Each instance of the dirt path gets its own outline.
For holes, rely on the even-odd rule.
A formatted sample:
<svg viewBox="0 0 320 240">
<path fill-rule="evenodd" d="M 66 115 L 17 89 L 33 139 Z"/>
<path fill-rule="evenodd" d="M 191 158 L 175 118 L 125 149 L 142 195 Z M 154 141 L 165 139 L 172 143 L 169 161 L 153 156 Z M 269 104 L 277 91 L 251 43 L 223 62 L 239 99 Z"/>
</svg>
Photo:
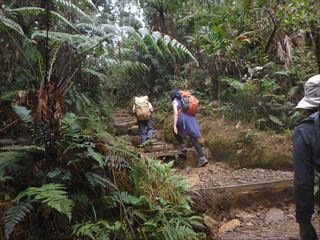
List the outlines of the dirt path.
<svg viewBox="0 0 320 240">
<path fill-rule="evenodd" d="M 240 227 L 228 232 L 220 234 L 218 239 L 223 240 L 292 240 L 299 240 L 299 234 L 298 225 L 295 221 L 294 214 L 294 204 L 289 202 L 290 203 L 284 203 L 268 208 L 263 207 L 259 206 L 254 208 L 240 209 L 234 209 L 232 213 L 233 216 L 241 221 Z M 317 228 L 317 232 L 319 233 L 319 221 L 316 217 L 313 221 L 313 225 Z"/>
<path fill-rule="evenodd" d="M 218 214 L 214 204 L 205 205 L 201 211 L 204 215 L 219 216 L 218 223 L 213 229 L 211 227 L 212 237 L 208 239 L 235 240 L 256 240 L 261 239 L 280 240 L 299 239 L 298 232 L 298 226 L 295 222 L 294 215 L 294 206 L 290 197 L 280 194 L 278 200 L 273 202 L 273 192 L 272 188 L 265 188 L 265 195 L 266 201 L 270 197 L 268 204 L 258 205 L 261 203 L 252 204 L 252 201 L 244 206 L 240 206 L 232 205 L 230 198 L 226 197 L 221 201 L 229 202 L 228 209 L 224 214 L 223 210 Z M 242 185 L 248 185 L 257 183 L 279 181 L 293 178 L 293 173 L 288 171 L 277 171 L 266 169 L 246 169 L 248 168 L 236 169 L 230 168 L 226 164 L 209 159 L 210 163 L 205 168 L 194 168 L 193 162 L 197 162 L 194 154 L 187 154 L 184 160 L 179 160 L 179 163 L 173 171 L 177 174 L 184 176 L 191 186 L 193 190 L 202 189 L 202 191 L 212 188 Z M 134 146 L 139 145 L 139 139 L 138 130 L 133 116 L 130 116 L 128 112 L 122 110 L 115 113 L 115 125 L 117 130 L 117 134 L 125 139 Z M 156 129 L 153 140 L 154 145 L 144 150 L 138 150 L 147 157 L 155 157 L 162 160 L 171 155 L 172 159 L 178 159 L 178 152 L 174 146 L 165 142 L 161 129 Z M 239 225 L 223 233 L 218 233 L 218 229 L 235 218 Z M 258 191 L 248 192 L 246 193 L 250 198 Z M 215 195 L 213 191 L 212 200 L 209 195 L 208 201 L 214 201 Z"/>
</svg>

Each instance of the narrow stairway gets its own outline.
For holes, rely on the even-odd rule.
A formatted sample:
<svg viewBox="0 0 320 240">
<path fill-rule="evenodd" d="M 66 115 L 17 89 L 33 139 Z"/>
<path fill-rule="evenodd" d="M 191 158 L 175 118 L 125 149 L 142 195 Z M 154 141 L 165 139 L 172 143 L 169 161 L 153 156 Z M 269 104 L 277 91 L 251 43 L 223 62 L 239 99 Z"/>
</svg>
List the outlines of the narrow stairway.
<svg viewBox="0 0 320 240">
<path fill-rule="evenodd" d="M 187 154 L 183 155 L 176 147 L 169 143 L 165 142 L 162 129 L 155 129 L 153 136 L 153 145 L 145 148 L 137 148 L 142 158 L 153 158 L 161 160 L 171 160 L 184 159 L 172 170 L 177 174 L 184 176 L 188 183 L 192 186 L 190 193 L 197 204 L 195 207 L 198 212 L 206 214 L 214 212 L 223 205 L 228 205 L 227 213 L 221 211 L 221 215 L 227 215 L 219 225 L 220 229 L 218 235 L 211 239 L 231 240 L 232 239 L 236 240 L 240 239 L 247 240 L 270 239 L 277 240 L 284 239 L 298 239 L 298 227 L 294 220 L 294 207 L 292 200 L 293 173 L 286 171 L 276 171 L 268 169 L 233 169 L 223 163 L 214 161 L 210 156 L 209 151 L 205 148 L 205 153 L 209 160 L 209 164 L 202 168 L 196 168 L 197 154 L 193 148 L 188 149 Z M 135 116 L 127 110 L 122 109 L 115 112 L 114 119 L 116 134 L 124 139 L 133 146 L 137 147 L 140 143 L 140 138 Z M 238 225 L 228 228 L 224 228 L 226 223 L 228 227 L 229 220 L 236 220 L 240 221 Z M 217 231 L 216 226 L 210 226 L 210 222 L 205 224 L 213 231 Z"/>
</svg>

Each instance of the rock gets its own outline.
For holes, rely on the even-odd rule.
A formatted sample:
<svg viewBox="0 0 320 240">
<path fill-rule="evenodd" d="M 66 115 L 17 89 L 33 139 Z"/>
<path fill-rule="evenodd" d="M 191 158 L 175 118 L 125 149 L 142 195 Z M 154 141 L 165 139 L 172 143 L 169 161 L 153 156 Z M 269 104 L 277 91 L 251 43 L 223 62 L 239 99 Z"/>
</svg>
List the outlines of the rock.
<svg viewBox="0 0 320 240">
<path fill-rule="evenodd" d="M 265 218 L 266 222 L 271 223 L 269 222 L 274 222 L 284 220 L 285 216 L 283 211 L 281 209 L 274 208 L 270 209 L 266 214 L 266 217 Z"/>
<path fill-rule="evenodd" d="M 292 214 L 288 214 L 287 217 L 290 219 L 294 219 L 296 217 Z"/>
<path fill-rule="evenodd" d="M 201 183 L 201 179 L 200 179 L 199 175 L 190 175 L 192 176 L 187 176 L 189 177 L 185 180 L 192 186 L 194 186 Z"/>
<path fill-rule="evenodd" d="M 204 215 L 204 219 L 203 217 L 204 223 L 210 231 L 212 233 L 218 232 L 217 231 L 219 227 L 219 223 L 215 220 L 209 216 L 208 215 Z"/>
<path fill-rule="evenodd" d="M 256 215 L 244 212 L 239 212 L 241 213 L 236 214 L 236 217 L 243 220 L 243 221 L 247 221 L 248 220 L 256 217 Z"/>
<path fill-rule="evenodd" d="M 254 224 L 250 222 L 246 223 L 246 226 L 254 226 Z"/>
<path fill-rule="evenodd" d="M 235 228 L 240 227 L 241 223 L 239 219 L 234 219 L 224 224 L 220 227 L 218 232 L 221 233 L 230 232 L 228 231 L 233 231 Z"/>
</svg>

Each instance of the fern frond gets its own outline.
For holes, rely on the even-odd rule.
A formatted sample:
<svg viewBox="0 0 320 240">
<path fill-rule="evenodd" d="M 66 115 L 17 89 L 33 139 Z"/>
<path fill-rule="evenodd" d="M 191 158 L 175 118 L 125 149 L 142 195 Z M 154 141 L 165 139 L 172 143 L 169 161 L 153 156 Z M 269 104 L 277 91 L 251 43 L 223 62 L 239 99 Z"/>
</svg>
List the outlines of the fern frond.
<svg viewBox="0 0 320 240">
<path fill-rule="evenodd" d="M 99 220 L 101 221 L 95 222 L 89 221 L 85 223 L 81 224 L 77 224 L 72 227 L 73 229 L 72 235 L 75 235 L 79 237 L 85 237 L 89 238 L 93 240 L 100 239 L 103 237 L 104 240 L 109 240 L 109 229 L 111 229 L 109 223 L 103 220 Z"/>
<path fill-rule="evenodd" d="M 4 222 L 4 229 L 6 238 L 9 239 L 10 235 L 14 229 L 17 224 L 30 212 L 33 208 L 31 204 L 26 202 L 19 202 L 9 208 L 5 213 Z"/>
<path fill-rule="evenodd" d="M 114 193 L 114 194 L 118 200 L 118 201 L 135 206 L 139 206 L 145 203 L 146 201 L 146 200 L 145 196 L 141 195 L 143 196 L 137 197 L 132 195 L 127 192 L 122 192 L 118 193 Z"/>
<path fill-rule="evenodd" d="M 24 152 L 14 151 L 8 151 L 4 152 L 0 152 L 0 173 L 4 173 L 7 168 L 8 167 L 16 163 L 21 160 L 25 157 L 25 153 Z"/>
<path fill-rule="evenodd" d="M 0 23 L 1 23 L 10 28 L 11 29 L 12 29 L 22 35 L 24 35 L 24 33 L 22 27 L 17 23 L 10 19 L 6 17 L 2 14 L 0 12 Z"/>
<path fill-rule="evenodd" d="M 85 175 L 88 181 L 91 185 L 93 187 L 99 186 L 104 188 L 108 187 L 112 187 L 114 189 L 118 188 L 111 182 L 111 180 L 105 178 L 97 174 L 88 172 L 90 173 L 86 173 Z"/>
<path fill-rule="evenodd" d="M 90 68 L 82 68 L 81 70 L 84 72 L 88 73 L 99 78 L 99 80 L 104 81 L 108 80 L 108 77 L 106 75 L 95 70 Z"/>
<path fill-rule="evenodd" d="M 10 9 L 6 8 L 5 10 L 9 12 L 16 12 L 21 13 L 26 15 L 27 14 L 33 15 L 36 14 L 46 14 L 46 9 L 41 8 L 37 7 L 22 7 L 20 8 Z M 49 11 L 49 12 L 51 16 L 56 18 L 59 20 L 60 20 L 71 27 L 76 30 L 76 27 L 69 21 L 64 17 L 58 13 L 54 11 Z"/>
<path fill-rule="evenodd" d="M 8 167 L 13 165 L 20 161 L 21 161 L 27 158 L 27 154 L 30 153 L 34 153 L 44 151 L 44 149 L 38 146 L 32 146 L 34 145 L 29 146 L 13 145 L 12 146 L 8 146 L 0 148 L 0 175 L 3 174 Z"/>
<path fill-rule="evenodd" d="M 199 234 L 196 233 L 193 229 L 188 227 L 184 225 L 181 225 L 178 223 L 175 225 L 168 223 L 163 227 L 162 232 L 164 239 L 169 240 L 195 240 L 199 239 Z"/>
<path fill-rule="evenodd" d="M 95 5 L 91 0 L 83 0 L 80 2 L 82 2 L 87 5 L 89 6 L 96 11 L 98 11 L 98 10 Z"/>
<path fill-rule="evenodd" d="M 71 44 L 77 44 L 79 48 L 80 47 L 91 47 L 97 43 L 97 42 L 88 36 L 77 34 L 71 34 L 60 32 L 49 32 L 49 39 L 52 41 L 60 43 L 67 42 Z M 35 31 L 32 35 L 31 37 L 32 39 L 38 37 L 42 38 L 46 38 L 46 31 L 42 30 L 38 31 Z"/>
<path fill-rule="evenodd" d="M 89 156 L 96 161 L 99 165 L 99 167 L 104 167 L 106 163 L 105 162 L 103 156 L 99 153 L 95 151 L 94 150 L 92 147 L 88 147 L 87 149 L 88 153 Z"/>
<path fill-rule="evenodd" d="M 81 9 L 76 5 L 70 1 L 66 0 L 53 0 L 57 5 L 61 6 L 68 11 L 75 13 L 77 15 L 83 16 L 91 22 L 93 22 L 92 18 L 91 18 Z"/>
<path fill-rule="evenodd" d="M 101 36 L 107 35 L 106 34 L 106 32 L 102 29 L 101 25 L 97 25 L 92 23 L 88 24 L 89 23 L 80 23 L 76 25 L 78 28 L 82 29 L 86 29 L 96 33 L 100 35 Z"/>
<path fill-rule="evenodd" d="M 149 50 L 147 46 L 144 41 L 143 37 L 138 33 L 136 32 L 134 32 L 130 34 L 129 37 L 133 43 L 136 43 L 143 52 L 145 54 L 150 54 Z"/>
<path fill-rule="evenodd" d="M 157 44 L 158 43 L 154 41 L 156 40 L 152 37 L 153 36 L 149 34 L 144 37 L 144 41 L 145 41 L 149 48 L 149 49 L 151 48 L 157 55 L 161 56 L 161 58 L 165 59 L 164 55 L 163 55 L 162 51 Z"/>
<path fill-rule="evenodd" d="M 68 198 L 67 193 L 65 190 L 65 186 L 61 184 L 46 184 L 48 185 L 44 185 L 41 187 L 30 187 L 24 191 L 19 193 L 16 199 L 19 201 L 21 199 L 25 197 L 33 197 L 49 207 L 54 209 L 58 211 L 59 213 L 64 214 L 71 220 L 72 216 L 72 209 L 74 205 L 73 201 L 72 200 Z"/>
<path fill-rule="evenodd" d="M 32 117 L 30 113 L 31 113 L 31 110 L 29 110 L 25 107 L 21 106 L 17 106 L 13 105 L 12 107 L 14 112 L 16 113 L 23 122 L 27 124 L 32 123 Z"/>
</svg>

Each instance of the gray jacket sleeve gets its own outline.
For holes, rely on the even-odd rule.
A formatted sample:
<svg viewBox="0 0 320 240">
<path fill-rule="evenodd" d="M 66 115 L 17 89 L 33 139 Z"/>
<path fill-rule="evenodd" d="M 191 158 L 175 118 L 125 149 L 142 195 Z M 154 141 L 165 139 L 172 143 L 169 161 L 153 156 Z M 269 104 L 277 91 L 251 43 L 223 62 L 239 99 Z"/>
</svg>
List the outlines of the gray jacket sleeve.
<svg viewBox="0 0 320 240">
<path fill-rule="evenodd" d="M 304 126 L 303 124 L 298 126 L 295 130 L 293 140 L 293 155 L 295 175 L 294 178 L 294 194 L 296 206 L 296 221 L 299 223 L 310 221 L 313 213 L 314 213 L 314 163 L 313 158 L 312 137 L 314 136 L 310 130 L 310 126 Z"/>
</svg>

